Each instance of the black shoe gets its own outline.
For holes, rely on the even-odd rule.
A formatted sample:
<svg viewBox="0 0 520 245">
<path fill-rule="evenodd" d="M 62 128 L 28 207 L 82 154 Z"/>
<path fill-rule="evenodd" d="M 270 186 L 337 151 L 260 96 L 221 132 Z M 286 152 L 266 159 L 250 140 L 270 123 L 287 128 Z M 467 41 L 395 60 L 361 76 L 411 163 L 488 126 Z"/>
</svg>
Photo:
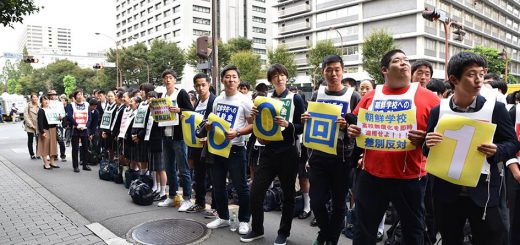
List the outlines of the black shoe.
<svg viewBox="0 0 520 245">
<path fill-rule="evenodd" d="M 53 167 L 48 167 L 48 168 L 44 166 L 42 167 L 46 170 L 51 170 L 52 168 Z"/>
<path fill-rule="evenodd" d="M 240 241 L 243 242 L 251 242 L 255 240 L 259 239 L 263 237 L 263 234 L 258 233 L 253 231 L 250 231 L 245 235 L 240 238 Z"/>
<path fill-rule="evenodd" d="M 377 242 L 381 242 L 382 241 L 384 237 L 384 233 L 380 232 L 377 232 L 376 242 L 377 240 Z"/>
<path fill-rule="evenodd" d="M 158 192 L 157 195 L 154 196 L 154 200 L 152 201 L 162 201 L 166 199 L 167 197 L 167 195 L 163 195 L 161 196 Z"/>
<path fill-rule="evenodd" d="M 315 227 L 317 226 L 317 222 L 316 218 L 313 218 L 311 222 L 310 221 L 310 226 Z"/>
<path fill-rule="evenodd" d="M 79 173 L 80 171 L 80 170 L 77 166 L 75 169 L 74 167 L 74 172 Z"/>
<path fill-rule="evenodd" d="M 299 214 L 298 219 L 306 219 L 311 215 L 312 211 L 307 212 L 305 211 L 301 211 L 303 212 Z"/>
<path fill-rule="evenodd" d="M 274 245 L 286 245 L 287 241 L 287 237 L 284 235 L 278 234 L 278 235 L 275 240 Z"/>
<path fill-rule="evenodd" d="M 30 158 L 34 160 L 35 158 L 36 160 L 36 156 L 35 155 L 31 155 L 31 157 Z"/>
<path fill-rule="evenodd" d="M 91 171 L 91 168 L 87 165 L 83 165 L 82 169 L 86 171 Z"/>
<path fill-rule="evenodd" d="M 50 167 L 55 168 L 60 168 L 60 166 L 56 165 L 52 165 L 51 163 Z"/>
<path fill-rule="evenodd" d="M 186 210 L 187 213 L 195 213 L 200 212 L 205 210 L 205 207 L 201 205 L 197 204 L 194 205 Z"/>
<path fill-rule="evenodd" d="M 40 156 L 36 156 L 36 159 L 41 159 L 41 157 Z"/>
</svg>

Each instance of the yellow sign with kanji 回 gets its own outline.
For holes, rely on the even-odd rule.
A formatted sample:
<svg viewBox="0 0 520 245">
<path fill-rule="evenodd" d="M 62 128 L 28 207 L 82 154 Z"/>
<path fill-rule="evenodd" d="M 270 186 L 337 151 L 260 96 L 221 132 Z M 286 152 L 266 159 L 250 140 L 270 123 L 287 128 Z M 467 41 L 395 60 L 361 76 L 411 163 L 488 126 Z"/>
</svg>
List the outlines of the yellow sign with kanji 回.
<svg viewBox="0 0 520 245">
<path fill-rule="evenodd" d="M 415 149 L 415 147 L 408 138 L 408 132 L 417 128 L 416 123 L 415 110 L 413 109 L 395 112 L 386 112 L 366 110 L 361 108 L 359 111 L 357 126 L 361 128 L 361 134 L 356 139 L 356 144 L 361 148 L 373 150 L 388 151 L 409 151 Z"/>
<path fill-rule="evenodd" d="M 443 135 L 442 142 L 430 149 L 426 165 L 426 171 L 435 176 L 454 184 L 471 187 L 475 187 L 478 183 L 483 165 L 486 159 L 485 154 L 478 151 L 477 149 L 481 144 L 492 143 L 494 133 L 497 125 L 491 123 L 479 121 L 460 116 L 452 115 L 444 115 L 439 121 L 435 131 Z"/>
<path fill-rule="evenodd" d="M 256 137 L 266 140 L 273 141 L 280 141 L 284 139 L 281 132 L 281 127 L 275 121 L 275 116 L 280 116 L 280 112 L 283 106 L 283 102 L 282 101 L 262 96 L 257 96 L 254 103 L 258 111 L 253 123 L 253 131 Z"/>
<path fill-rule="evenodd" d="M 339 128 L 336 122 L 341 115 L 341 106 L 318 102 L 309 102 L 307 113 L 311 116 L 307 120 L 304 127 L 303 138 L 303 144 L 308 148 L 318 150 L 329 154 L 336 155 L 337 153 L 336 147 L 339 132 Z"/>
</svg>

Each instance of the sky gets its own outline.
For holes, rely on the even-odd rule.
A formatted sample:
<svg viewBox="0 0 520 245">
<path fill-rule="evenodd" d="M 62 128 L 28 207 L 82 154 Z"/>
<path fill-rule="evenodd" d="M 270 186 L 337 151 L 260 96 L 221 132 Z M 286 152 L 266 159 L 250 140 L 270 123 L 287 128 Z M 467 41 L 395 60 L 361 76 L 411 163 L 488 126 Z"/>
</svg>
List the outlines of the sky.
<svg viewBox="0 0 520 245">
<path fill-rule="evenodd" d="M 116 28 L 115 23 L 115 1 L 111 0 L 34 0 L 35 4 L 44 7 L 38 13 L 27 16 L 24 19 L 23 24 L 18 23 L 14 24 L 14 28 L 0 26 L 0 57 L 5 52 L 16 53 L 19 40 L 26 24 L 71 28 L 72 54 L 79 55 L 86 55 L 87 52 L 95 52 L 102 51 L 115 46 L 114 41 L 107 37 L 94 35 L 95 32 L 100 32 L 115 39 Z"/>
</svg>

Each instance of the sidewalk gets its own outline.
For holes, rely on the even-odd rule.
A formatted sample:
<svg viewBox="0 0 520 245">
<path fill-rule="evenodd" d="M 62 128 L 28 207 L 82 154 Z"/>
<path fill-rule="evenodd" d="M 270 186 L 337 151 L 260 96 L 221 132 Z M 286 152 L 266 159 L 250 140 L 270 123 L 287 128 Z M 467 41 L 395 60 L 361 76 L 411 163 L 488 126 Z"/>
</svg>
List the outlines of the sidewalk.
<svg viewBox="0 0 520 245">
<path fill-rule="evenodd" d="M 0 157 L 0 244 L 105 244 L 102 240 L 85 227 L 89 222 L 73 209 L 59 199 L 21 170 L 3 157 Z"/>
</svg>

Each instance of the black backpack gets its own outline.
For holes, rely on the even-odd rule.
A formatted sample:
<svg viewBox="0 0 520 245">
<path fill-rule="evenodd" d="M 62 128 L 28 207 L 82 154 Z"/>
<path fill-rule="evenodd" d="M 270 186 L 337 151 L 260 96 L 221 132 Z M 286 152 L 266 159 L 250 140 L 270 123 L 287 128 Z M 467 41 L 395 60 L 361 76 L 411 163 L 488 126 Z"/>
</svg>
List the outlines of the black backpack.
<svg viewBox="0 0 520 245">
<path fill-rule="evenodd" d="M 100 161 L 100 167 L 98 173 L 100 179 L 110 181 L 114 180 L 114 176 L 116 176 L 118 171 L 118 167 L 116 163 L 112 161 L 109 161 L 105 159 L 104 159 Z"/>
<path fill-rule="evenodd" d="M 297 193 L 295 196 L 294 213 L 293 217 L 298 217 L 304 210 L 304 205 L 303 194 L 301 193 Z"/>
<path fill-rule="evenodd" d="M 387 245 L 399 245 L 404 244 L 403 241 L 402 227 L 401 226 L 400 220 L 396 220 L 398 221 L 387 231 L 387 236 L 388 236 L 387 240 L 385 240 L 384 244 Z"/>
<path fill-rule="evenodd" d="M 140 171 L 139 170 L 127 169 L 124 173 L 124 184 L 127 189 L 131 186 L 130 185 L 134 180 L 139 179 L 140 175 Z"/>
<path fill-rule="evenodd" d="M 154 195 L 151 186 L 144 182 L 139 178 L 134 180 L 133 180 L 129 188 L 129 194 L 132 198 L 133 202 L 139 205 L 150 205 L 153 203 Z"/>
<path fill-rule="evenodd" d="M 263 208 L 264 212 L 267 212 L 275 210 L 277 211 L 281 210 L 283 199 L 283 193 L 282 188 L 278 186 L 273 186 L 275 187 L 269 188 L 266 192 L 266 193 L 263 204 Z"/>
<path fill-rule="evenodd" d="M 356 219 L 355 210 L 353 209 L 347 209 L 345 217 L 345 226 L 343 232 L 342 232 L 347 238 L 352 239 L 353 239 L 354 235 L 354 230 Z"/>
</svg>

